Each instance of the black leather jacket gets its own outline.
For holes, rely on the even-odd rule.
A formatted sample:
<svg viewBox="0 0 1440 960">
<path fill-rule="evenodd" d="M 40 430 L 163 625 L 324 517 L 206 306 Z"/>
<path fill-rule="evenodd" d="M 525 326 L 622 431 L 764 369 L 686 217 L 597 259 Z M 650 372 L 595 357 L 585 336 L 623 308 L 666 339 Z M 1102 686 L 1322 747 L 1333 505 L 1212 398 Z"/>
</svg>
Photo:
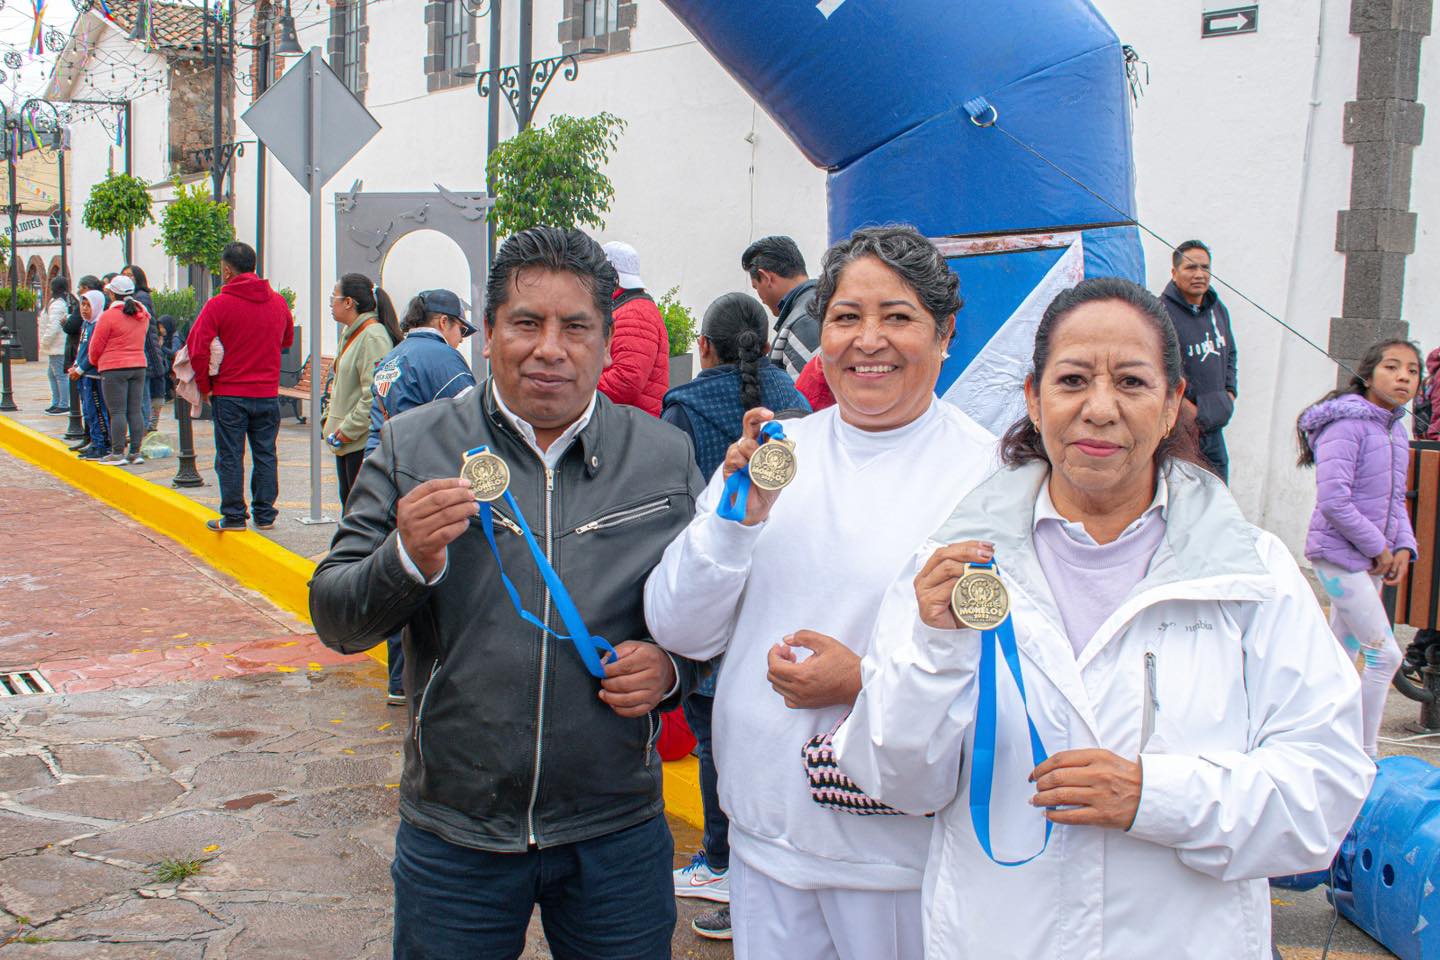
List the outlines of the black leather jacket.
<svg viewBox="0 0 1440 960">
<path fill-rule="evenodd" d="M 598 699 L 599 682 L 587 672 L 575 648 L 521 621 L 509 600 L 478 520 L 448 548 L 448 569 L 437 585 L 423 586 L 401 565 L 395 529 L 395 502 L 425 480 L 458 476 L 463 451 L 487 443 L 511 468 L 510 490 L 593 634 L 611 641 L 649 640 L 643 612 L 643 584 L 667 546 L 690 521 L 703 483 L 685 434 L 643 413 L 598 396 L 592 418 L 551 473 L 501 413 L 488 383 L 453 399 L 436 401 L 396 416 L 382 427 L 380 446 L 364 463 L 329 553 L 310 584 L 311 618 L 323 642 L 340 652 L 361 652 L 404 626 L 405 688 L 410 697 L 411 727 L 405 750 L 400 809 L 407 821 L 463 846 L 505 852 L 579 842 L 640 823 L 662 812 L 661 765 L 653 745 L 659 731 L 659 710 L 640 718 L 622 719 Z M 503 500 L 498 503 L 494 529 L 503 564 L 528 610 L 565 634 L 540 574 Z M 695 664 L 676 658 L 681 690 L 664 708 L 674 706 L 695 681 Z"/>
</svg>

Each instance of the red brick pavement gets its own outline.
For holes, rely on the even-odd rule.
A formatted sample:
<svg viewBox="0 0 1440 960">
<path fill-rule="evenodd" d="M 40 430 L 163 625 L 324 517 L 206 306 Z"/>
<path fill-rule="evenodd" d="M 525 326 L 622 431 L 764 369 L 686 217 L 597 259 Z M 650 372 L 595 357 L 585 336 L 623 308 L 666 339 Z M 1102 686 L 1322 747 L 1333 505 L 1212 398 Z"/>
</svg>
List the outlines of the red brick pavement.
<svg viewBox="0 0 1440 960">
<path fill-rule="evenodd" d="M 324 647 L 307 628 L 214 570 L 185 548 L 97 502 L 43 471 L 0 451 L 0 669 L 39 667 L 58 692 L 75 693 L 165 683 L 186 679 L 207 680 L 258 672 L 318 671 L 333 665 L 366 661 L 364 657 L 343 657 Z"/>
</svg>

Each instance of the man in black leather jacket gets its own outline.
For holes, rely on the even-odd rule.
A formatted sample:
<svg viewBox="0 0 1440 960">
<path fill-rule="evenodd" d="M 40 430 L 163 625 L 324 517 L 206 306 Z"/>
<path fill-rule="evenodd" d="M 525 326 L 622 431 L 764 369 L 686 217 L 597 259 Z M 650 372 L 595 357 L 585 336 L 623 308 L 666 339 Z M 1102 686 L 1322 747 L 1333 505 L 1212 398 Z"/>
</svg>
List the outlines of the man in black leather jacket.
<svg viewBox="0 0 1440 960">
<path fill-rule="evenodd" d="M 402 413 L 383 425 L 379 447 L 363 466 L 330 552 L 311 581 L 311 616 L 322 641 L 345 653 L 367 649 L 404 626 L 405 685 L 412 711 L 403 772 L 396 846 L 394 955 L 398 958 L 519 957 L 532 909 L 538 903 L 555 958 L 668 958 L 676 914 L 672 896 L 672 843 L 663 814 L 660 761 L 654 749 L 660 709 L 675 705 L 694 679 L 694 664 L 671 658 L 649 640 L 643 614 L 643 583 L 669 543 L 689 522 L 703 482 L 684 434 L 636 410 L 614 405 L 595 389 L 608 355 L 615 274 L 598 245 L 578 231 L 539 227 L 515 235 L 500 250 L 487 285 L 486 334 L 492 379 L 465 393 Z M 459 474 L 463 453 L 485 444 L 509 465 L 509 492 L 592 633 L 613 643 L 619 657 L 594 678 L 571 643 L 520 619 L 480 525 L 475 494 Z M 496 549 L 525 609 L 563 636 L 565 628 L 509 504 L 492 503 Z"/>
</svg>

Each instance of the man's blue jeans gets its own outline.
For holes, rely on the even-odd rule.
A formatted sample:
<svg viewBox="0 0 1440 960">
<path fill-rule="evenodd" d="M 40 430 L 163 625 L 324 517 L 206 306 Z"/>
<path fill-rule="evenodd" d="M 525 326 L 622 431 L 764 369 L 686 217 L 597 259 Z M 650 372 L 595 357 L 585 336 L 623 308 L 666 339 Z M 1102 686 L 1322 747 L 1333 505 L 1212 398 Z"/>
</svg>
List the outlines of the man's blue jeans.
<svg viewBox="0 0 1440 960">
<path fill-rule="evenodd" d="M 720 806 L 718 795 L 718 773 L 714 760 L 712 722 L 714 698 L 696 692 L 689 695 L 682 702 L 683 713 L 691 730 L 697 738 L 700 788 L 704 822 L 703 847 L 708 865 L 715 873 L 728 870 L 730 851 L 728 840 L 728 818 Z"/>
<path fill-rule="evenodd" d="M 250 514 L 258 526 L 273 523 L 277 515 L 274 503 L 278 493 L 278 471 L 276 444 L 280 418 L 278 399 L 272 398 L 213 396 L 211 400 L 216 453 L 215 466 L 220 488 L 222 521 L 227 525 L 244 527 L 247 515 L 244 487 L 244 456 L 247 438 L 252 458 Z"/>
<path fill-rule="evenodd" d="M 397 833 L 395 855 L 391 870 L 395 892 L 393 960 L 512 960 L 521 956 L 532 911 L 538 903 L 548 944 L 555 960 L 669 960 L 676 917 L 672 880 L 673 842 L 664 816 L 658 816 L 639 825 L 588 841 L 520 853 L 493 853 L 461 847 L 402 821 Z"/>
</svg>

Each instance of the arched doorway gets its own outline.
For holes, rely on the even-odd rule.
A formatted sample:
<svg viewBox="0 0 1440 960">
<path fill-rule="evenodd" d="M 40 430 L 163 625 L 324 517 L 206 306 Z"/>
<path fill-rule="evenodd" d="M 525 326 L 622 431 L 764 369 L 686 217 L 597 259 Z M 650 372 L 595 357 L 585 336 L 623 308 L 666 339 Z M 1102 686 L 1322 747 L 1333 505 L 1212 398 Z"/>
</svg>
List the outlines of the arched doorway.
<svg viewBox="0 0 1440 960">
<path fill-rule="evenodd" d="M 43 309 L 48 300 L 48 288 L 46 268 L 43 260 L 38 256 L 32 255 L 29 259 L 26 272 L 25 285 L 35 294 L 37 307 Z"/>
<path fill-rule="evenodd" d="M 392 298 L 398 315 L 403 318 L 412 297 L 424 289 L 444 288 L 456 293 L 464 303 L 470 304 L 472 299 L 470 270 L 463 252 L 457 243 L 446 235 L 433 230 L 420 230 L 405 235 L 388 250 L 377 272 L 379 283 Z M 472 304 L 470 320 L 478 327 L 479 319 Z"/>
</svg>

